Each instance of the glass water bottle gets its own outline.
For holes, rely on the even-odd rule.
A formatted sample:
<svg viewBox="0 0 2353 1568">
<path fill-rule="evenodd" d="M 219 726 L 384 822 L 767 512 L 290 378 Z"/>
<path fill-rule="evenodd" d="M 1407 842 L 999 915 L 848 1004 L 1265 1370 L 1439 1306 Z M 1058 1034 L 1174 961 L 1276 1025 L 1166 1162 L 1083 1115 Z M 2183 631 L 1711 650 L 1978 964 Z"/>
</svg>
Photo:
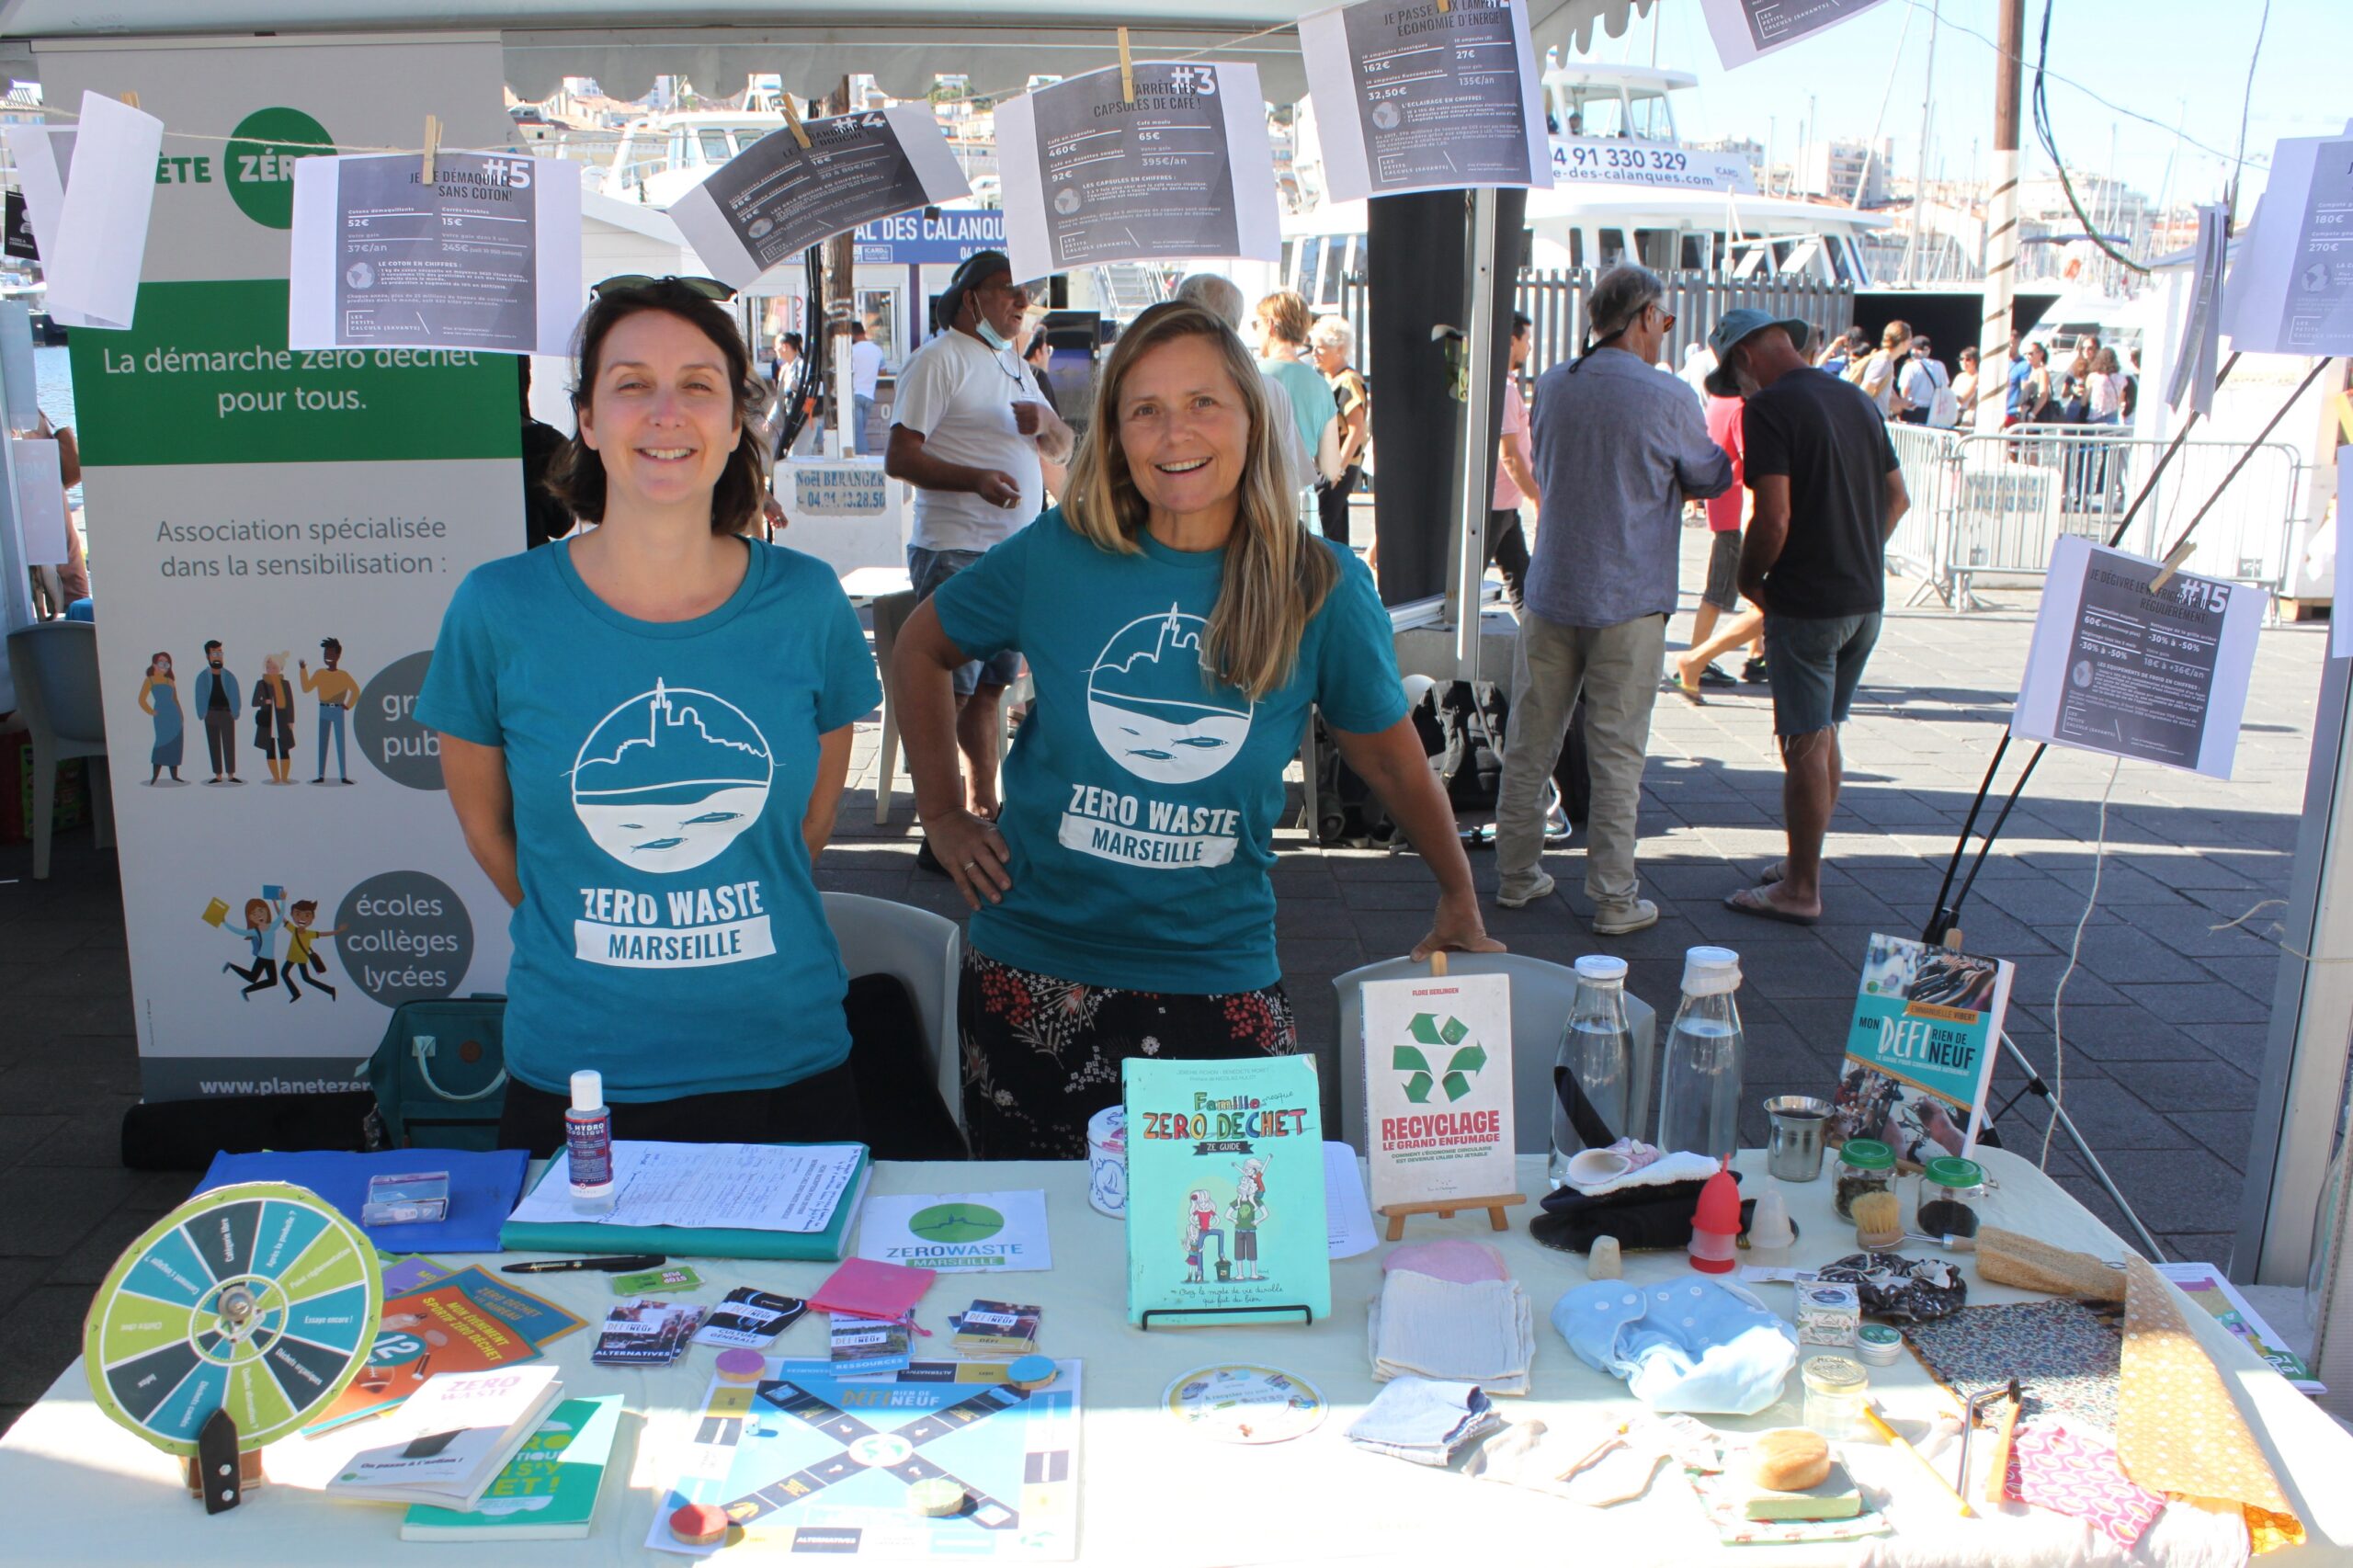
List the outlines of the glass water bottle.
<svg viewBox="0 0 2353 1568">
<path fill-rule="evenodd" d="M 1657 1143 L 1665 1153 L 1694 1152 L 1722 1160 L 1735 1153 L 1742 1078 L 1743 1031 L 1734 999 L 1740 978 L 1738 955 L 1727 949 L 1703 946 L 1688 949 L 1682 998 L 1664 1049 Z"/>
<path fill-rule="evenodd" d="M 1594 1112 L 1618 1135 L 1630 1136 L 1636 1131 L 1627 1126 L 1631 1086 L 1631 1037 L 1625 1012 L 1623 987 L 1628 966 L 1622 959 L 1591 954 L 1575 960 L 1578 983 L 1555 1061 L 1572 1073 Z M 1586 1145 L 1572 1126 L 1556 1093 L 1552 1100 L 1551 1153 L 1548 1164 L 1549 1184 L 1556 1189 L 1567 1181 L 1567 1161 Z"/>
</svg>

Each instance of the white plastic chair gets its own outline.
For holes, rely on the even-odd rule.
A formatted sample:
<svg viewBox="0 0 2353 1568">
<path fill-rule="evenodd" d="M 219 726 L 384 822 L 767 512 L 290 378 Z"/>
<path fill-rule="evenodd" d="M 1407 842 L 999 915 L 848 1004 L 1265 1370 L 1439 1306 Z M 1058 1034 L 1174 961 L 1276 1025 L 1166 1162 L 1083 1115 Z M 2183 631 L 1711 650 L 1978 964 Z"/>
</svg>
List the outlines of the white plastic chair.
<svg viewBox="0 0 2353 1568">
<path fill-rule="evenodd" d="M 1554 1105 L 1553 1065 L 1577 983 L 1574 969 L 1516 953 L 1449 953 L 1449 975 L 1503 974 L 1510 976 L 1516 1150 L 1520 1153 L 1546 1153 L 1550 1149 Z M 1339 1085 L 1342 1109 L 1340 1135 L 1361 1150 L 1368 1147 L 1361 987 L 1365 982 L 1429 976 L 1429 963 L 1401 957 L 1360 967 L 1334 978 L 1339 1006 Z M 1624 1000 L 1633 1044 L 1631 1070 L 1633 1102 L 1629 1126 L 1618 1130 L 1621 1134 L 1637 1135 L 1649 1112 L 1655 1070 L 1656 1022 L 1653 1007 L 1629 994 Z"/>
<path fill-rule="evenodd" d="M 919 601 L 912 591 L 886 595 L 873 600 L 873 646 L 883 690 L 880 743 L 876 763 L 873 819 L 877 826 L 888 824 L 892 804 L 894 783 L 903 749 L 899 713 L 892 687 L 892 665 L 896 639 Z M 1001 710 L 1005 721 L 995 738 L 1000 766 L 1014 732 L 1011 715 L 1015 706 L 1034 701 L 1034 687 L 1027 666 L 1006 691 Z"/>
<path fill-rule="evenodd" d="M 820 894 L 849 977 L 888 973 L 905 985 L 914 1001 L 932 1060 L 936 1083 L 959 1129 L 962 1129 L 961 1058 L 956 1018 L 956 999 L 961 960 L 961 930 L 954 921 L 914 906 L 874 897 L 828 891 Z"/>
<path fill-rule="evenodd" d="M 113 844 L 112 807 L 94 624 L 51 620 L 20 628 L 7 635 L 7 658 L 17 702 L 28 725 L 33 756 L 32 821 L 33 878 L 42 881 L 49 876 L 57 770 L 68 758 L 87 757 L 95 844 L 103 850 Z"/>
</svg>

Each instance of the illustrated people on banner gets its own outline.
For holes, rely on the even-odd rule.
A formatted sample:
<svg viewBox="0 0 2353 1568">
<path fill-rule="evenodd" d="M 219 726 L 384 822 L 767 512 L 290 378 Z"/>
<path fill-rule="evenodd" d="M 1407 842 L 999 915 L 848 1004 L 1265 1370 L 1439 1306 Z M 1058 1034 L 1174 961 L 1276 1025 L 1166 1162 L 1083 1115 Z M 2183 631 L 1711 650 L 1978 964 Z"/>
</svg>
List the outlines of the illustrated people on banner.
<svg viewBox="0 0 2353 1568">
<path fill-rule="evenodd" d="M 222 972 L 236 974 L 246 982 L 240 997 L 247 1000 L 254 993 L 272 988 L 279 983 L 279 967 L 274 953 L 273 934 L 279 924 L 282 912 L 270 901 L 264 898 L 248 899 L 244 906 L 245 926 L 242 927 L 223 921 L 222 928 L 229 934 L 244 937 L 249 946 L 253 961 L 249 968 L 224 961 Z"/>
<path fill-rule="evenodd" d="M 337 990 L 325 983 L 326 965 L 317 944 L 343 933 L 345 926 L 321 931 L 313 929 L 317 907 L 314 900 L 300 900 L 289 906 L 284 916 L 288 946 L 280 971 L 280 980 L 290 994 L 289 1003 L 301 999 L 298 980 L 307 976 L 314 989 L 324 992 L 331 999 L 337 999 Z"/>
<path fill-rule="evenodd" d="M 169 652 L 156 652 L 152 657 L 138 697 L 139 707 L 153 721 L 150 786 L 157 785 L 165 770 L 171 773 L 170 784 L 178 785 L 188 782 L 180 777 L 185 741 L 184 719 Z"/>
<path fill-rule="evenodd" d="M 1233 1257 L 1236 1280 L 1263 1280 L 1258 1266 L 1258 1232 L 1269 1218 L 1266 1199 L 1263 1161 L 1245 1160 L 1237 1178 L 1235 1198 L 1227 1205 L 1225 1212 L 1233 1223 Z"/>
<path fill-rule="evenodd" d="M 1188 1270 L 1187 1282 L 1205 1282 L 1203 1271 L 1203 1242 L 1204 1229 L 1197 1213 L 1188 1213 L 1184 1229 L 1184 1247 Z"/>
<path fill-rule="evenodd" d="M 193 705 L 204 726 L 212 777 L 208 782 L 212 785 L 243 784 L 236 771 L 236 725 L 244 707 L 237 676 L 226 667 L 224 645 L 218 640 L 209 640 L 202 645 L 207 666 L 199 671 L 192 695 Z"/>
<path fill-rule="evenodd" d="M 273 784 L 291 784 L 290 755 L 295 745 L 293 690 L 283 671 L 290 653 L 287 651 L 265 655 L 263 675 L 256 679 L 251 699 L 255 722 L 253 744 L 263 755 Z"/>
<path fill-rule="evenodd" d="M 312 783 L 324 785 L 329 742 L 333 742 L 339 783 L 349 786 L 346 740 L 347 715 L 359 699 L 360 688 L 356 679 L 338 666 L 344 649 L 339 640 L 331 636 L 321 641 L 324 667 L 314 675 L 304 659 L 299 665 L 301 690 L 315 695 L 318 702 L 317 771 Z"/>
</svg>

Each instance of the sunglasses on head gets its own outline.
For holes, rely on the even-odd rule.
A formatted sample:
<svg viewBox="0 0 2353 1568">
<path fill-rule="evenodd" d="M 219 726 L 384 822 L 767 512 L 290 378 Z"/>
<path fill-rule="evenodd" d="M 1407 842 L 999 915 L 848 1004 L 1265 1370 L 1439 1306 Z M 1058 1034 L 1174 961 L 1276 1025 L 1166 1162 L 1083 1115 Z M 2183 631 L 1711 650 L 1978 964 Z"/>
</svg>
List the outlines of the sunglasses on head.
<svg viewBox="0 0 2353 1568">
<path fill-rule="evenodd" d="M 706 277 L 661 276 L 625 274 L 608 278 L 594 285 L 590 291 L 592 298 L 602 298 L 611 294 L 638 291 L 673 283 L 714 302 L 727 302 L 734 297 L 738 290 L 718 279 Z"/>
</svg>

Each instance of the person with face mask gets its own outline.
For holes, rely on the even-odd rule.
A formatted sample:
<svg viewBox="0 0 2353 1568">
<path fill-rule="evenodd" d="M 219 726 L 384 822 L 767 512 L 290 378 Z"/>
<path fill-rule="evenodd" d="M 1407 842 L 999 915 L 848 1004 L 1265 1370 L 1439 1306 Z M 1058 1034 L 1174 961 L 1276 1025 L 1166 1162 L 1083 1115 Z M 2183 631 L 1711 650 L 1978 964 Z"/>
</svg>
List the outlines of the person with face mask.
<svg viewBox="0 0 2353 1568">
<path fill-rule="evenodd" d="M 1788 856 L 1724 902 L 1741 914 L 1810 926 L 1822 916 L 1821 853 L 1844 773 L 1837 735 L 1878 634 L 1884 597 L 1884 547 L 1910 504 L 1895 451 L 1870 393 L 1809 366 L 1803 355 L 1808 324 L 1740 308 L 1727 312 L 1710 335 L 1720 364 L 1707 384 L 1716 396 L 1742 396 L 1745 477 L 1755 502 L 1739 568 L 1740 591 L 1763 609 L 1776 736 L 1785 766 L 1784 805 Z"/>
<path fill-rule="evenodd" d="M 1031 299 L 1002 252 L 983 250 L 961 264 L 938 302 L 939 333 L 913 353 L 901 372 L 885 459 L 885 472 L 914 486 L 913 538 L 907 556 L 918 601 L 1038 517 L 1045 498 L 1041 459 L 1062 463 L 1072 454 L 1073 432 L 1053 409 L 1014 346 Z M 955 673 L 958 744 L 966 761 L 967 804 L 976 815 L 994 819 L 998 802 L 995 733 L 1004 690 L 1019 673 L 1019 656 L 1009 650 L 988 660 L 965 663 Z M 925 846 L 926 869 L 938 870 Z"/>
</svg>

